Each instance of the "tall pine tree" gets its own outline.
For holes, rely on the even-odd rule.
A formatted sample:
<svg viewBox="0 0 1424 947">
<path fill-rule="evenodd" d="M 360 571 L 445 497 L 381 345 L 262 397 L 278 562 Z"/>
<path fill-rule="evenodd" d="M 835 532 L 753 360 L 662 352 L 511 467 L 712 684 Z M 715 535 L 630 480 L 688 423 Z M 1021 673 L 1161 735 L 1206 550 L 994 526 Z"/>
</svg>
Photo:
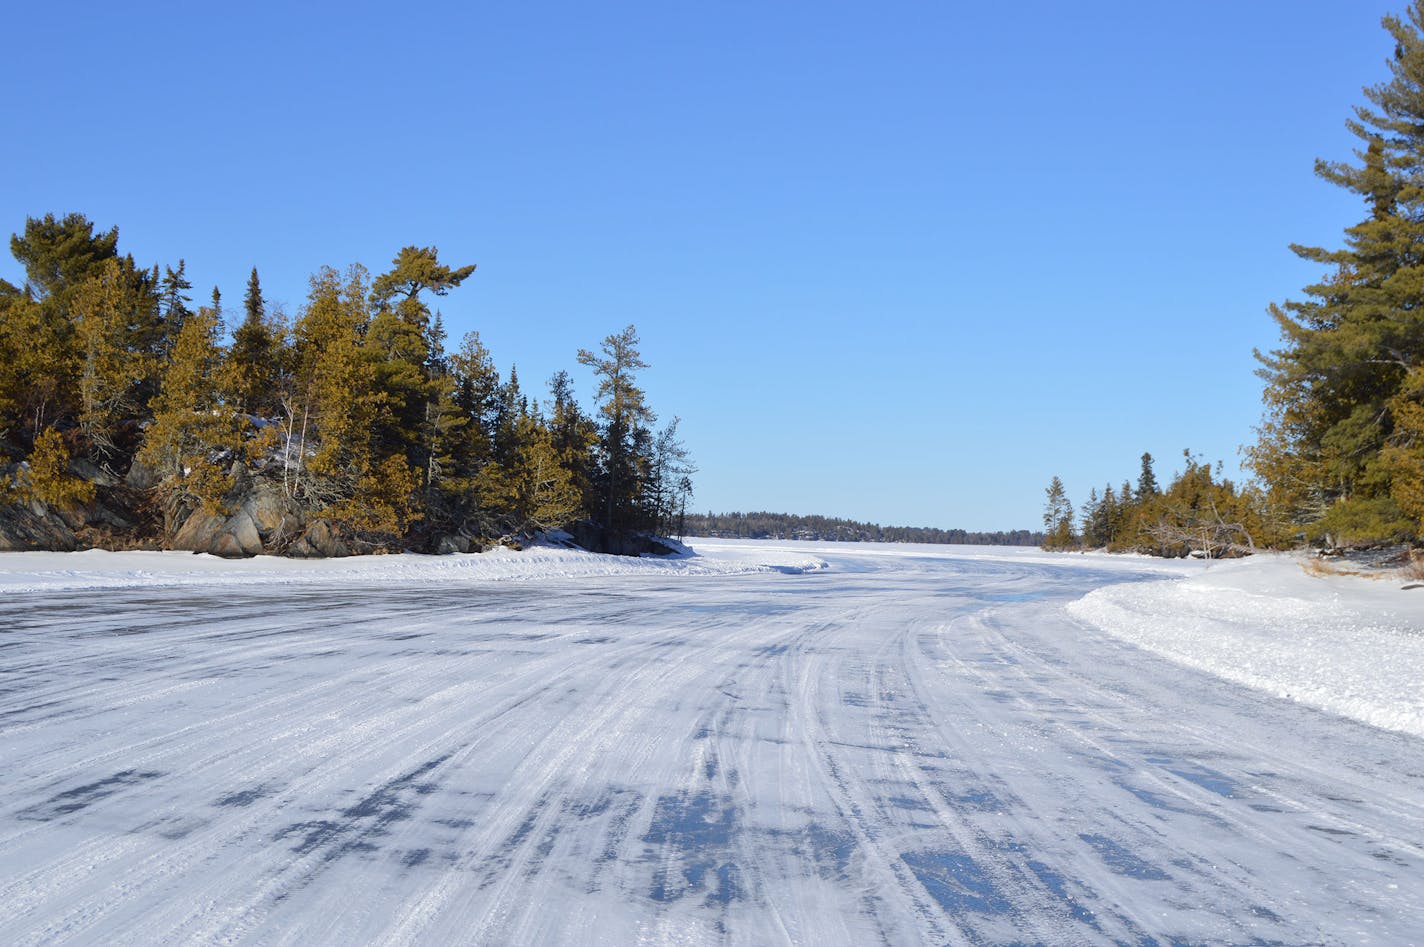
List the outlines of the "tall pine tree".
<svg viewBox="0 0 1424 947">
<path fill-rule="evenodd" d="M 1281 348 L 1260 354 L 1267 411 L 1249 460 L 1271 489 L 1270 505 L 1285 510 L 1308 534 L 1338 539 L 1346 532 L 1358 539 L 1385 539 L 1398 532 L 1399 499 L 1411 495 L 1411 482 L 1420 472 L 1411 455 L 1424 447 L 1409 429 L 1398 425 L 1402 400 L 1412 398 L 1406 378 L 1424 362 L 1424 177 L 1424 0 L 1413 0 L 1403 17 L 1386 15 L 1382 23 L 1396 44 L 1387 82 L 1364 89 L 1366 103 L 1346 125 L 1361 142 L 1356 163 L 1317 160 L 1316 171 L 1323 179 L 1359 196 L 1367 209 L 1365 218 L 1345 231 L 1341 249 L 1292 246 L 1299 257 L 1328 268 L 1323 280 L 1304 289 L 1305 298 L 1270 307 L 1282 335 Z"/>
</svg>

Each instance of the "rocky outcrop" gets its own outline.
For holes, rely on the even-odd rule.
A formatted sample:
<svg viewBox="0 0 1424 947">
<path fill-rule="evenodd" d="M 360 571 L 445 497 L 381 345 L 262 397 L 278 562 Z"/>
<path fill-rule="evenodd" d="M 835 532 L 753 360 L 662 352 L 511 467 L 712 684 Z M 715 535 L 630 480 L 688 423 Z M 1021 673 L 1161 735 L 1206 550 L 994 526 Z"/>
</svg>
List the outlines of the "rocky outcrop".
<svg viewBox="0 0 1424 947">
<path fill-rule="evenodd" d="M 96 498 L 89 504 L 58 510 L 37 501 L 0 504 L 0 551 L 25 550 L 69 551 L 86 548 L 169 548 L 238 559 L 266 553 L 303 558 L 333 558 L 385 550 L 361 537 L 353 537 L 328 520 L 315 517 L 287 495 L 278 482 L 233 466 L 233 487 L 223 499 L 222 512 L 190 507 L 168 508 L 166 524 L 159 521 L 153 471 L 134 465 L 122 476 L 82 460 L 71 464 L 72 473 L 96 485 Z M 607 530 L 586 521 L 569 526 L 568 532 L 554 534 L 567 544 L 596 552 L 626 556 L 683 554 L 684 549 L 646 534 Z M 482 551 L 484 544 L 460 532 L 432 532 L 416 539 L 416 547 L 438 555 Z M 9 482 L 14 465 L 0 466 L 0 483 Z"/>
<path fill-rule="evenodd" d="M 329 558 L 350 556 L 352 552 L 337 530 L 326 520 L 315 520 L 302 533 L 286 550 L 287 555 L 300 558 Z"/>
<path fill-rule="evenodd" d="M 69 523 L 42 503 L 0 505 L 0 551 L 25 551 L 34 550 L 73 551 L 81 545 Z"/>
<path fill-rule="evenodd" d="M 241 558 L 267 552 L 281 552 L 299 543 L 306 529 L 299 507 L 272 482 L 240 476 L 237 484 L 227 498 L 230 514 L 220 515 L 199 509 L 190 513 L 172 537 L 171 548 L 212 554 L 228 558 Z"/>
<path fill-rule="evenodd" d="M 143 496 L 126 488 L 113 473 L 82 459 L 70 462 L 70 473 L 93 484 L 96 489 L 92 502 L 55 507 L 39 499 L 27 498 L 14 486 L 25 478 L 24 465 L 0 463 L 0 551 L 67 551 L 94 547 L 125 548 L 152 544 L 144 534 Z"/>
<path fill-rule="evenodd" d="M 660 556 L 677 555 L 683 551 L 657 537 L 639 533 L 609 530 L 588 521 L 581 521 L 565 528 L 576 545 L 588 551 L 624 556 L 656 555 Z"/>
</svg>

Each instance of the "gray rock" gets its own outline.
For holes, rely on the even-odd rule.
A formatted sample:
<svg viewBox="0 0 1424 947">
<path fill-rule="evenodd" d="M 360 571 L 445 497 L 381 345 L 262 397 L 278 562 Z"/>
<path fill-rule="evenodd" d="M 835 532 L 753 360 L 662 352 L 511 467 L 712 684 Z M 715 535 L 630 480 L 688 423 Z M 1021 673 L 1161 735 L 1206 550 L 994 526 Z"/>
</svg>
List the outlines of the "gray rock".
<svg viewBox="0 0 1424 947">
<path fill-rule="evenodd" d="M 20 551 L 39 550 L 72 551 L 79 547 L 78 539 L 64 521 L 42 504 L 8 504 L 0 507 L 0 551 Z"/>
<path fill-rule="evenodd" d="M 226 518 L 199 509 L 189 514 L 173 537 L 170 545 L 173 549 L 197 552 L 209 552 L 224 530 Z"/>
<path fill-rule="evenodd" d="M 131 465 L 125 479 L 125 485 L 138 490 L 149 490 L 158 484 L 160 480 L 159 471 L 155 468 L 135 460 Z"/>
<path fill-rule="evenodd" d="M 218 538 L 221 544 L 226 537 L 231 537 L 239 551 L 237 556 L 249 556 L 261 553 L 263 549 L 263 543 L 256 523 L 251 515 L 244 509 L 240 511 L 227 521 L 223 534 Z M 214 554 L 232 556 L 231 552 L 219 552 L 216 545 L 213 550 Z M 223 549 L 231 548 L 224 544 Z"/>
<path fill-rule="evenodd" d="M 116 487 L 120 482 L 119 478 L 107 469 L 99 467 L 85 458 L 76 458 L 69 461 L 69 470 L 71 474 L 102 487 Z"/>
<path fill-rule="evenodd" d="M 299 508 L 277 485 L 265 480 L 259 480 L 252 484 L 250 490 L 242 502 L 241 509 L 253 522 L 264 545 L 277 544 L 299 534 L 303 524 Z"/>
<path fill-rule="evenodd" d="M 470 540 L 465 536 L 448 534 L 440 536 L 435 549 L 436 554 L 444 555 L 449 554 L 470 552 L 471 546 Z"/>
<path fill-rule="evenodd" d="M 299 558 L 340 557 L 350 556 L 350 549 L 331 525 L 326 520 L 317 520 L 308 525 L 302 534 L 287 550 L 287 555 Z"/>
</svg>

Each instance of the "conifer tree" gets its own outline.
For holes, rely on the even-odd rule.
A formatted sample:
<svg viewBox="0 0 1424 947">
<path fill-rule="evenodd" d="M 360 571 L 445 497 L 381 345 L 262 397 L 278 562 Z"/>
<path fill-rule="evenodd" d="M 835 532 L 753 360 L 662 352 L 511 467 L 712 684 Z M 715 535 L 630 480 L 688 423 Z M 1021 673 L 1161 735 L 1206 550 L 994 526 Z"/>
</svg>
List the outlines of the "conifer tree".
<svg viewBox="0 0 1424 947">
<path fill-rule="evenodd" d="M 418 467 L 428 467 L 417 432 L 426 413 L 428 403 L 439 396 L 430 383 L 439 370 L 434 363 L 443 354 L 439 350 L 444 328 L 432 325 L 430 310 L 420 294 L 444 296 L 475 271 L 474 264 L 454 269 L 439 262 L 436 248 L 402 247 L 393 261 L 393 268 L 377 277 L 371 285 L 369 300 L 373 314 L 366 343 L 373 354 L 377 386 L 385 394 L 376 434 L 383 452 L 401 450 Z"/>
<path fill-rule="evenodd" d="M 1153 467 L 1154 461 L 1150 453 L 1144 452 L 1141 457 L 1141 466 L 1136 491 L 1134 498 L 1138 503 L 1144 503 L 1160 493 L 1160 489 L 1158 485 Z"/>
<path fill-rule="evenodd" d="M 157 321 L 157 300 L 147 273 L 136 269 L 131 258 L 111 259 L 104 261 L 74 292 L 72 302 L 79 359 L 79 424 L 97 459 L 107 463 L 120 457 L 120 426 L 137 420 L 157 375 L 158 362 L 150 350 Z"/>
<path fill-rule="evenodd" d="M 166 530 L 171 531 L 185 513 L 199 507 L 213 514 L 225 512 L 221 501 L 234 485 L 228 469 L 242 440 L 243 425 L 228 405 L 223 404 L 215 379 L 222 356 L 217 337 L 217 315 L 212 309 L 204 307 L 186 317 L 174 343 L 158 395 L 152 402 L 153 417 L 137 459 L 158 472 L 158 491 L 163 503 Z"/>
<path fill-rule="evenodd" d="M 0 444 L 8 443 L 22 452 L 33 436 L 59 420 L 73 415 L 79 400 L 77 384 L 78 358 L 74 348 L 72 325 L 47 314 L 45 307 L 22 291 L 10 286 L 8 291 L 0 290 Z"/>
<path fill-rule="evenodd" d="M 1249 460 L 1270 487 L 1273 505 L 1284 508 L 1311 533 L 1333 533 L 1332 524 L 1350 523 L 1353 533 L 1387 535 L 1401 517 L 1396 494 L 1408 496 L 1408 484 L 1395 488 L 1394 479 L 1411 477 L 1412 434 L 1397 427 L 1409 373 L 1424 362 L 1424 259 L 1416 250 L 1424 241 L 1424 190 L 1419 184 L 1424 156 L 1424 0 L 1412 0 L 1403 17 L 1386 16 L 1382 23 L 1396 44 L 1387 82 L 1364 89 L 1367 105 L 1358 107 L 1346 127 L 1361 140 L 1356 163 L 1316 161 L 1316 173 L 1327 181 L 1359 196 L 1365 206 L 1365 219 L 1346 230 L 1341 250 L 1292 246 L 1299 257 L 1330 268 L 1324 279 L 1304 289 L 1305 299 L 1270 307 L 1283 336 L 1280 349 L 1256 356 L 1261 361 L 1267 411 Z"/>
<path fill-rule="evenodd" d="M 42 218 L 28 218 L 22 232 L 12 235 L 10 243 L 13 256 L 24 268 L 26 280 L 22 288 L 0 281 L 0 419 L 0 441 L 11 437 L 21 448 L 46 427 L 74 420 L 79 411 L 80 354 L 75 335 L 75 317 L 69 302 L 80 287 L 104 262 L 117 259 L 117 228 L 95 235 L 93 224 L 81 214 L 70 214 L 58 219 L 51 213 Z"/>
<path fill-rule="evenodd" d="M 278 382 L 281 339 L 276 327 L 267 320 L 257 269 L 253 266 L 244 300 L 244 320 L 233 333 L 233 340 L 225 370 L 225 387 L 234 406 L 242 412 L 267 416 L 278 409 Z"/>
<path fill-rule="evenodd" d="M 653 443 L 649 464 L 648 495 L 645 504 L 650 513 L 650 528 L 659 535 L 669 532 L 685 513 L 686 502 L 692 491 L 692 476 L 697 469 L 686 446 L 677 433 L 681 419 L 675 416 L 658 433 Z"/>
<path fill-rule="evenodd" d="M 1091 548 L 1096 548 L 1106 545 L 1106 530 L 1103 520 L 1104 511 L 1102 501 L 1097 492 L 1096 488 L 1091 488 L 1089 498 L 1080 512 L 1080 530 L 1084 546 Z"/>
<path fill-rule="evenodd" d="M 599 490 L 602 495 L 601 512 L 606 528 L 623 531 L 636 525 L 636 506 L 645 454 L 640 454 L 637 443 L 640 433 L 646 434 L 646 426 L 654 421 L 654 416 L 636 382 L 636 374 L 649 366 L 640 357 L 636 328 L 630 324 L 622 331 L 605 337 L 601 345 L 601 357 L 585 348 L 578 351 L 578 362 L 591 368 L 599 381 L 596 397 L 603 417 L 600 446 Z"/>
<path fill-rule="evenodd" d="M 27 293 L 36 300 L 52 304 L 52 311 L 61 314 L 67 312 L 67 297 L 106 260 L 117 258 L 117 228 L 95 235 L 93 223 L 81 214 L 69 214 L 59 220 L 51 213 L 42 218 L 28 218 L 22 233 L 11 236 L 11 249 L 14 257 L 25 268 Z"/>
<path fill-rule="evenodd" d="M 1049 549 L 1065 549 L 1071 547 L 1074 541 L 1073 528 L 1074 511 L 1060 477 L 1054 476 L 1046 492 L 1046 504 L 1043 518 L 1045 538 L 1042 548 Z"/>
<path fill-rule="evenodd" d="M 35 439 L 34 446 L 18 484 L 21 499 L 38 501 L 58 509 L 65 509 L 91 502 L 96 494 L 94 484 L 71 474 L 69 468 L 70 452 L 62 436 L 53 427 L 47 427 Z"/>
<path fill-rule="evenodd" d="M 493 461 L 482 470 L 477 485 L 481 506 L 497 525 L 497 531 L 505 538 L 558 528 L 574 520 L 579 512 L 581 499 L 566 470 L 559 462 L 549 431 L 536 414 L 525 409 L 513 421 L 514 432 L 510 440 L 510 452 L 504 459 Z"/>
<path fill-rule="evenodd" d="M 560 465 L 568 472 L 570 481 L 581 497 L 581 514 L 585 516 L 598 505 L 592 490 L 595 476 L 593 450 L 599 439 L 596 423 L 584 413 L 574 394 L 572 379 L 568 372 L 560 370 L 549 381 L 551 411 L 549 422 L 551 442 Z"/>
<path fill-rule="evenodd" d="M 165 274 L 161 280 L 155 279 L 160 291 L 160 321 L 163 339 L 162 354 L 166 357 L 176 340 L 189 313 L 187 305 L 192 299 L 185 293 L 193 287 L 185 276 L 185 261 L 180 258 L 177 270 L 165 267 Z"/>
<path fill-rule="evenodd" d="M 296 462 L 287 461 L 289 491 L 357 540 L 374 547 L 386 547 L 399 540 L 421 515 L 418 499 L 420 478 L 403 454 L 380 452 L 375 428 L 384 400 L 378 387 L 374 357 L 361 346 L 366 331 L 369 285 L 364 267 L 350 267 L 344 277 L 327 267 L 313 277 L 308 303 L 296 326 L 298 371 L 293 402 L 288 412 L 289 443 L 295 443 Z"/>
</svg>

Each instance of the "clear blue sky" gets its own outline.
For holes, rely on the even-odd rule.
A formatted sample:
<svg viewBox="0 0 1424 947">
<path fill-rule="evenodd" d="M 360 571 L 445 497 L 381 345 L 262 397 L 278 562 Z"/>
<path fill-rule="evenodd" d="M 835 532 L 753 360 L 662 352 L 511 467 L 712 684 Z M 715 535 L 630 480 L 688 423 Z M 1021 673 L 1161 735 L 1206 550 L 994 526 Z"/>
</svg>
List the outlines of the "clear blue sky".
<svg viewBox="0 0 1424 947">
<path fill-rule="evenodd" d="M 502 370 L 516 363 L 527 391 L 628 322 L 639 326 L 654 409 L 679 416 L 698 463 L 696 508 L 816 512 L 888 523 L 990 529 L 1037 526 L 1047 480 L 1060 474 L 1078 503 L 1091 487 L 1135 477 L 1139 453 L 1151 450 L 1165 480 L 1187 446 L 1234 469 L 1261 413 L 1251 350 L 1277 341 L 1265 309 L 1319 275 L 1288 252 L 1289 242 L 1334 244 L 1362 209 L 1313 175 L 1314 158 L 1348 159 L 1354 142 L 1342 126 L 1364 85 L 1382 81 L 1391 45 L 1378 20 L 1404 0 L 952 3 L 725 2 L 375 4 L 24 4 L 7 11 L 0 228 L 13 233 L 31 215 L 77 211 L 120 231 L 120 246 L 145 264 L 185 261 L 200 301 L 216 283 L 235 307 L 254 264 L 270 298 L 296 313 L 316 267 L 361 262 L 379 273 L 403 244 L 437 245 L 445 262 L 480 267 L 441 307 L 453 338 L 478 328 Z M 20 269 L 6 254 L 0 275 L 16 281 Z"/>
</svg>

